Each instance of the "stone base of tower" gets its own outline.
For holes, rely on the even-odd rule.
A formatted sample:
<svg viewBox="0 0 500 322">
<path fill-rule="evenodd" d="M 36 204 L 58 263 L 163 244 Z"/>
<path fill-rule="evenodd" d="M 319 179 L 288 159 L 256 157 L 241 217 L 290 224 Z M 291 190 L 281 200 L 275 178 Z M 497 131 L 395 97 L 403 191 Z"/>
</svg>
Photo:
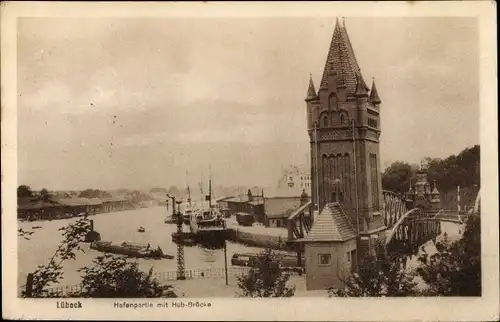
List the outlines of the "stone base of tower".
<svg viewBox="0 0 500 322">
<path fill-rule="evenodd" d="M 342 281 L 349 277 L 355 269 L 356 261 L 356 239 L 352 239 L 344 242 L 321 242 L 309 243 L 305 245 L 306 263 L 305 261 L 306 273 L 306 290 L 326 290 L 330 288 L 340 288 L 344 285 Z"/>
<path fill-rule="evenodd" d="M 385 252 L 384 247 L 386 235 L 386 227 L 382 227 L 374 230 L 359 233 L 360 235 L 358 239 L 357 249 L 359 256 L 359 260 L 361 263 L 371 257 L 377 258 L 381 252 Z"/>
</svg>

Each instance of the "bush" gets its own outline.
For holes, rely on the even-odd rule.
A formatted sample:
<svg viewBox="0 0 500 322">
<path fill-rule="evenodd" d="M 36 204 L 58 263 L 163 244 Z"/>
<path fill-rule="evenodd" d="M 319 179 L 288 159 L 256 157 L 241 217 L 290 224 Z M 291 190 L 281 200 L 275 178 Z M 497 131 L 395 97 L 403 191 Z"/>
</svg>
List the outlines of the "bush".
<svg viewBox="0 0 500 322">
<path fill-rule="evenodd" d="M 353 273 L 350 277 L 343 281 L 345 285 L 339 289 L 331 288 L 328 291 L 330 297 L 389 297 L 412 296 L 416 296 L 420 294 L 417 284 L 414 280 L 414 274 L 406 271 L 404 263 L 405 259 L 391 259 L 385 256 L 380 256 L 380 258 L 371 257 L 361 262 L 358 271 Z"/>
<path fill-rule="evenodd" d="M 428 285 L 426 292 L 428 296 L 481 296 L 481 251 L 480 228 L 480 215 L 472 215 L 467 221 L 465 230 L 461 239 L 452 243 L 446 238 L 442 241 L 435 244 L 438 252 L 429 256 L 426 252 L 419 257 L 420 264 L 416 271 Z"/>
<path fill-rule="evenodd" d="M 238 295 L 241 297 L 292 297 L 295 292 L 295 286 L 287 286 L 290 276 L 289 274 L 283 272 L 281 268 L 274 252 L 269 249 L 267 249 L 261 253 L 256 263 L 256 267 L 251 269 L 247 275 L 241 276 L 238 277 L 238 285 L 241 291 Z"/>
<path fill-rule="evenodd" d="M 125 256 L 105 255 L 94 258 L 92 267 L 85 267 L 79 270 L 84 272 L 81 284 L 82 287 L 79 293 L 72 295 L 87 298 L 146 298 L 169 297 L 177 297 L 172 291 L 172 286 L 162 287 L 157 280 L 153 278 L 153 269 L 151 268 L 148 273 L 143 272 L 139 270 L 137 262 L 127 260 Z"/>
</svg>

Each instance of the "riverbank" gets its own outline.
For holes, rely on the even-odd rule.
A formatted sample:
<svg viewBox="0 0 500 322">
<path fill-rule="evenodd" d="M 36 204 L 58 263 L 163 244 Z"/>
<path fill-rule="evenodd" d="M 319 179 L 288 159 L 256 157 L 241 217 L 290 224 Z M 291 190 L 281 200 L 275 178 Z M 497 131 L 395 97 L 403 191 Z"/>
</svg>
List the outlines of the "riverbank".
<svg viewBox="0 0 500 322">
<path fill-rule="evenodd" d="M 277 250 L 288 250 L 286 240 L 283 240 L 281 236 L 270 235 L 260 234 L 254 233 L 233 228 L 228 228 L 227 232 L 228 240 L 238 243 L 249 246 L 265 248 L 269 248 Z"/>
<path fill-rule="evenodd" d="M 98 215 L 130 211 L 142 209 L 156 207 L 155 205 L 144 207 L 146 206 L 134 206 L 123 208 L 118 210 L 114 209 L 110 209 L 98 211 L 84 212 L 76 214 L 70 213 L 58 214 L 54 216 L 33 216 L 29 218 L 19 217 L 17 218 L 18 222 L 26 223 L 33 222 L 33 223 L 38 222 L 54 221 L 61 220 L 65 220 L 69 219 L 82 217 L 86 215 L 90 217 Z"/>
<path fill-rule="evenodd" d="M 239 225 L 234 217 L 226 218 L 226 223 L 228 231 L 228 240 L 246 245 L 263 248 L 269 248 L 277 250 L 289 250 L 286 243 L 288 235 L 287 229 L 281 228 L 274 228 L 257 225 L 249 226 L 243 226 Z"/>
</svg>

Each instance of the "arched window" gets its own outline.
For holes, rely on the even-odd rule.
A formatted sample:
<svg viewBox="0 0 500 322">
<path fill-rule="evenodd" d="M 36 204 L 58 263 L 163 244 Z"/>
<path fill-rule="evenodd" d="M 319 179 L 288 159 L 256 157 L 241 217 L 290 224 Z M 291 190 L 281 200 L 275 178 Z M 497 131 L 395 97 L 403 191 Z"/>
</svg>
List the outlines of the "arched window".
<svg viewBox="0 0 500 322">
<path fill-rule="evenodd" d="M 324 127 L 328 126 L 328 117 L 326 116 L 324 116 L 323 121 L 323 126 L 326 126 Z"/>
<path fill-rule="evenodd" d="M 343 124 L 345 123 L 345 118 L 344 114 L 341 114 L 340 120 L 342 125 Z"/>
</svg>

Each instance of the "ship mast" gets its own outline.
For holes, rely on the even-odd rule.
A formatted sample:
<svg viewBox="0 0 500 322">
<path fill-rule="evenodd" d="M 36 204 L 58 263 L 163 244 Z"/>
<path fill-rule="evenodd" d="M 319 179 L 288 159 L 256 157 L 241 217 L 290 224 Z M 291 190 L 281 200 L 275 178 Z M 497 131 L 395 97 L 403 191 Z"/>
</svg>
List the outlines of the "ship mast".
<svg viewBox="0 0 500 322">
<path fill-rule="evenodd" d="M 191 198 L 190 189 L 188 177 L 188 172 L 186 169 L 186 181 L 187 187 L 188 197 L 187 201 L 188 200 L 189 207 L 191 208 Z"/>
<path fill-rule="evenodd" d="M 212 193 L 211 176 L 211 165 L 209 165 L 209 208 L 212 208 Z"/>
</svg>

